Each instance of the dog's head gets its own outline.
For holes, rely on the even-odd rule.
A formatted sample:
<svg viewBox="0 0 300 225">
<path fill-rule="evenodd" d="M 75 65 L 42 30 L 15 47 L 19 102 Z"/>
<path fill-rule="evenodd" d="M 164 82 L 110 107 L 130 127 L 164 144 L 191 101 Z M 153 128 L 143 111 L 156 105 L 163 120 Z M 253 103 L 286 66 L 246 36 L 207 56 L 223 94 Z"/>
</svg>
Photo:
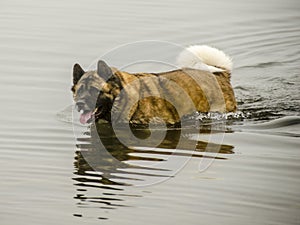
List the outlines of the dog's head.
<svg viewBox="0 0 300 225">
<path fill-rule="evenodd" d="M 80 122 L 84 124 L 92 122 L 93 119 L 97 120 L 102 119 L 110 121 L 111 110 L 114 100 L 120 92 L 121 87 L 121 83 L 119 79 L 113 72 L 111 68 L 103 61 L 99 59 L 96 71 L 89 71 L 85 72 L 79 64 L 75 64 L 73 68 L 73 85 L 72 87 L 73 97 L 76 104 L 77 110 L 81 113 L 80 118 Z"/>
</svg>

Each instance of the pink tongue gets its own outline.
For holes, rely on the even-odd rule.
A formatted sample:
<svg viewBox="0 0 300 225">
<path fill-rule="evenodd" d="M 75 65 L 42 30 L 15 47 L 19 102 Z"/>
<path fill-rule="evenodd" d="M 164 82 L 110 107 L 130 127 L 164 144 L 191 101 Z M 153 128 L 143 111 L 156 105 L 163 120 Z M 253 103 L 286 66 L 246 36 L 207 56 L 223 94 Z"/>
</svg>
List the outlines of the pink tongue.
<svg viewBox="0 0 300 225">
<path fill-rule="evenodd" d="M 85 124 L 86 124 L 88 120 L 92 117 L 92 112 L 86 112 L 88 113 L 81 114 L 80 117 L 80 123 Z"/>
</svg>

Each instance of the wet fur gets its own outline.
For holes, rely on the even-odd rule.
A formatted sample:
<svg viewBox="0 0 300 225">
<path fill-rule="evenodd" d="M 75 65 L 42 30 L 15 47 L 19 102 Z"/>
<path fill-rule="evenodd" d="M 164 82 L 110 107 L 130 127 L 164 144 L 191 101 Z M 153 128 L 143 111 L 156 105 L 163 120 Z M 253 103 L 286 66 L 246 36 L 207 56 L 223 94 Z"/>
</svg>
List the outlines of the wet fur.
<svg viewBox="0 0 300 225">
<path fill-rule="evenodd" d="M 73 72 L 73 85 L 72 89 L 75 103 L 81 102 L 85 104 L 83 110 L 94 110 L 95 101 L 97 110 L 94 112 L 96 120 L 103 119 L 110 122 L 119 123 L 147 124 L 150 122 L 164 122 L 168 124 L 175 124 L 180 122 L 180 115 L 184 115 L 192 113 L 195 111 L 204 112 L 214 111 L 225 112 L 231 112 L 236 111 L 236 102 L 233 90 L 230 83 L 230 71 L 224 71 L 212 73 L 207 71 L 189 68 L 184 68 L 172 71 L 160 73 L 129 73 L 111 68 L 104 62 L 100 60 L 96 71 L 90 71 L 86 72 L 77 64 L 74 65 Z M 158 92 L 161 97 L 146 97 L 149 96 L 156 96 Z M 188 104 L 188 97 L 193 104 Z M 170 103 L 176 104 L 176 108 Z M 171 103 L 166 100 L 171 99 Z M 110 115 L 114 115 L 113 120 Z"/>
</svg>

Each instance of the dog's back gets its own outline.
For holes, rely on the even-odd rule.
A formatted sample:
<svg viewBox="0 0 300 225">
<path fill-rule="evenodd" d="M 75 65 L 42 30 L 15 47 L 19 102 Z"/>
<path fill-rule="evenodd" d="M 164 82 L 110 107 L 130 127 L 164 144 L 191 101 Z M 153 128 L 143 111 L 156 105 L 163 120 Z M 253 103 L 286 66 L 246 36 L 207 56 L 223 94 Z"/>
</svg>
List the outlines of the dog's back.
<svg viewBox="0 0 300 225">
<path fill-rule="evenodd" d="M 78 97 L 78 91 L 83 80 L 89 75 L 92 80 L 96 73 L 103 82 L 102 88 L 99 89 L 99 95 L 95 104 L 95 110 L 89 109 L 85 110 L 84 106 L 79 105 L 83 110 L 82 121 L 86 123 L 92 116 L 92 111 L 95 118 L 103 118 L 112 122 L 129 122 L 139 124 L 147 124 L 151 122 L 158 122 L 162 121 L 168 124 L 173 124 L 179 122 L 182 116 L 196 111 L 203 112 L 215 111 L 222 112 L 231 112 L 236 110 L 236 103 L 233 90 L 230 83 L 230 79 L 232 63 L 229 57 L 217 49 L 206 46 L 191 46 L 183 51 L 178 58 L 180 69 L 172 71 L 160 73 L 137 73 L 133 74 L 110 68 L 105 62 L 99 60 L 97 71 L 85 72 L 77 65 L 74 66 L 74 83 L 73 90 L 75 99 L 81 99 L 80 103 L 89 101 L 82 99 L 91 94 L 83 95 Z M 95 84 L 93 88 L 98 88 Z"/>
<path fill-rule="evenodd" d="M 129 74 L 125 72 L 119 72 L 115 74 L 123 81 L 123 93 L 126 97 L 121 95 L 115 102 L 116 107 L 113 111 L 124 112 L 123 116 L 118 118 L 120 122 L 129 121 L 138 124 L 144 124 L 159 118 L 163 121 L 169 124 L 173 124 L 179 122 L 181 116 L 192 113 L 196 111 L 203 112 L 215 111 L 216 112 L 231 112 L 236 110 L 236 103 L 233 91 L 229 79 L 229 74 L 225 72 L 220 72 L 216 75 L 206 71 L 189 68 L 185 68 L 177 70 L 156 74 Z"/>
</svg>

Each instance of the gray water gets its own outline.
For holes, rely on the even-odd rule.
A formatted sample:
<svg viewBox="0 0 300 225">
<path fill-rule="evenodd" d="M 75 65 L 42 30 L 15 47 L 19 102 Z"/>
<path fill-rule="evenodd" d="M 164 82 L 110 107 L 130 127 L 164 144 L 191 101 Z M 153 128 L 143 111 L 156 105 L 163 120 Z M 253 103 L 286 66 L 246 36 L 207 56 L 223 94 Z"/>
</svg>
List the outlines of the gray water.
<svg viewBox="0 0 300 225">
<path fill-rule="evenodd" d="M 300 113 L 299 100 L 300 30 L 299 1 L 288 0 L 276 1 L 267 0 L 259 1 L 141 1 L 61 1 L 13 0 L 0 2 L 0 44 L 1 72 L 0 93 L 1 99 L 0 128 L 0 179 L 0 224 L 6 225 L 25 224 L 221 224 L 300 224 L 300 156 L 299 147 Z M 247 116 L 230 122 L 222 134 L 222 143 L 219 154 L 214 154 L 214 146 L 206 148 L 219 132 L 206 136 L 193 131 L 184 144 L 197 143 L 196 151 L 183 150 L 176 154 L 169 154 L 181 133 L 173 130 L 159 148 L 135 147 L 123 149 L 111 134 L 105 134 L 112 154 L 121 164 L 112 164 L 103 157 L 94 157 L 95 143 L 87 136 L 77 141 L 73 131 L 76 126 L 71 121 L 71 71 L 74 63 L 79 61 L 85 69 L 96 59 L 120 45 L 143 40 L 156 40 L 176 43 L 183 46 L 194 44 L 207 44 L 218 47 L 230 55 L 234 61 L 232 80 L 239 106 L 239 110 Z M 179 162 L 187 162 L 176 174 L 162 168 L 152 169 L 156 162 Z M 135 185 L 150 179 L 164 177 L 161 183 L 150 185 Z M 99 167 L 96 171 L 86 161 L 90 158 Z M 200 167 L 207 164 L 207 168 Z"/>
</svg>

